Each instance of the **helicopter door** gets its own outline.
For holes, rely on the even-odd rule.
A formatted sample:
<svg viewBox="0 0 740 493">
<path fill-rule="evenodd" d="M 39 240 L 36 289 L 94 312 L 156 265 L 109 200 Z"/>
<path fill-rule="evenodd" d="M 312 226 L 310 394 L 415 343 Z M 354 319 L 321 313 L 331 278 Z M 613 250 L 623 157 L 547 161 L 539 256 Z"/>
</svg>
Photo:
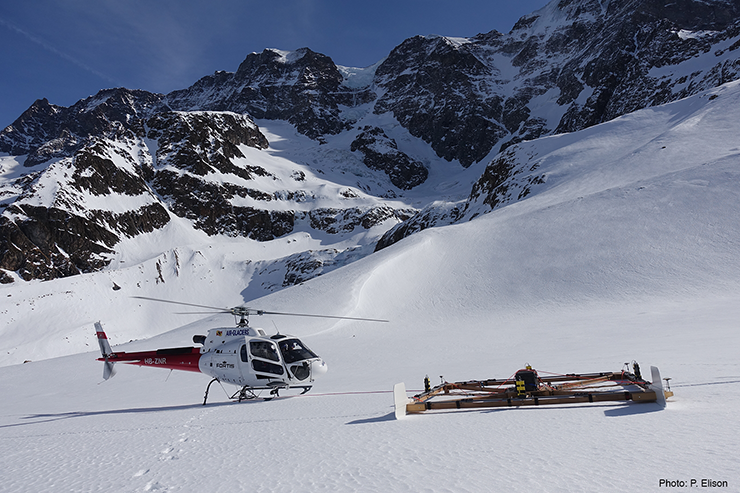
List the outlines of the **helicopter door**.
<svg viewBox="0 0 740 493">
<path fill-rule="evenodd" d="M 249 341 L 248 346 L 251 357 L 250 366 L 252 371 L 256 374 L 258 379 L 278 379 L 283 380 L 285 371 L 280 358 L 277 347 L 273 342 L 261 339 L 254 339 Z"/>
<path fill-rule="evenodd" d="M 241 375 L 240 366 L 237 361 L 238 357 L 237 353 L 239 345 L 233 343 L 221 345 L 221 348 L 217 349 L 211 357 L 211 361 L 214 376 L 223 382 L 236 384 L 240 384 L 241 380 Z"/>
</svg>

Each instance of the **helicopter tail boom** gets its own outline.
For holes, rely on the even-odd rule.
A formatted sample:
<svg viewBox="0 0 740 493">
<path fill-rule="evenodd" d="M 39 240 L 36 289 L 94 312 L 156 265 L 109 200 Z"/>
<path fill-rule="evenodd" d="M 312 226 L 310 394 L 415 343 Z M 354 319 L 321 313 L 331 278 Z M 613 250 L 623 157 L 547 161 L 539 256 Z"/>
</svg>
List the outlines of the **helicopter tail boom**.
<svg viewBox="0 0 740 493">
<path fill-rule="evenodd" d="M 141 366 L 165 368 L 165 369 L 201 372 L 199 365 L 201 355 L 200 348 L 194 347 L 176 348 L 162 349 L 150 351 L 129 352 L 115 352 L 108 355 L 108 360 L 112 362 L 119 362 Z"/>
<path fill-rule="evenodd" d="M 113 352 L 100 322 L 95 322 L 96 333 L 101 351 L 101 357 L 97 360 L 104 362 L 103 379 L 107 380 L 115 374 L 114 365 L 117 362 L 153 367 L 158 367 L 167 369 L 200 372 L 199 364 L 201 356 L 200 348 L 194 347 L 170 348 L 151 351 L 127 352 Z"/>
</svg>

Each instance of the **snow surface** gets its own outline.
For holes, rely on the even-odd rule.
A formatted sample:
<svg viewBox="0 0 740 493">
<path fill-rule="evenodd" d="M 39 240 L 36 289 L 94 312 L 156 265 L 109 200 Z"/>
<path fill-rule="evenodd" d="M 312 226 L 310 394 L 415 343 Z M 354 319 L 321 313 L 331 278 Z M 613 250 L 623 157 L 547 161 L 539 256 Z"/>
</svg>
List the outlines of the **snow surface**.
<svg viewBox="0 0 740 493">
<path fill-rule="evenodd" d="M 372 83 L 376 70 L 382 63 L 385 59 L 385 58 L 365 68 L 351 67 L 337 65 L 337 68 L 343 77 L 343 84 L 348 87 L 355 89 L 369 87 Z"/>
<path fill-rule="evenodd" d="M 740 401 L 740 220 L 740 146 L 740 85 L 734 83 L 672 105 L 646 110 L 580 132 L 525 143 L 550 177 L 526 199 L 458 225 L 425 230 L 377 253 L 305 283 L 252 301 L 242 295 L 251 272 L 236 265 L 244 242 L 192 243 L 150 259 L 101 273 L 0 287 L 0 323 L 5 327 L 11 317 L 22 320 L 13 332 L 2 330 L 3 348 L 15 347 L 8 337 L 46 347 L 36 354 L 66 356 L 1 367 L 0 442 L 0 491 L 280 491 L 528 491 L 567 492 L 668 491 L 659 480 L 727 480 L 729 492 L 740 489 L 738 405 Z M 308 395 L 265 402 L 230 403 L 219 386 L 212 387 L 208 406 L 201 405 L 208 376 L 118 365 L 118 376 L 103 383 L 92 323 L 100 319 L 118 351 L 190 345 L 192 335 L 234 323 L 230 316 L 174 315 L 172 307 L 128 298 L 138 294 L 221 306 L 250 305 L 264 310 L 384 318 L 388 324 L 278 317 L 255 318 L 252 325 L 297 335 L 328 362 L 329 370 Z M 400 380 L 417 392 L 426 374 L 433 382 L 508 377 L 527 363 L 544 372 L 616 371 L 634 359 L 644 368 L 657 365 L 676 393 L 664 410 L 655 404 L 601 404 L 431 413 L 394 420 L 392 388 Z M 78 323 L 77 342 L 53 339 L 53 327 L 59 320 Z M 247 248 L 289 248 L 290 237 Z"/>
</svg>

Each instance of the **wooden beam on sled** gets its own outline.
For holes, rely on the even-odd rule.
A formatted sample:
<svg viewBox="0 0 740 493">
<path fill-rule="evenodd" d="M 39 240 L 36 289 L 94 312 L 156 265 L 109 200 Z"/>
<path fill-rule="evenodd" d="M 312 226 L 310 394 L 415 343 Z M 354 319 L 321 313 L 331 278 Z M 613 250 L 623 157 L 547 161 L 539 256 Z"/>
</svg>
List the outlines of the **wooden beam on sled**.
<svg viewBox="0 0 740 493">
<path fill-rule="evenodd" d="M 407 403 L 406 408 L 407 413 L 417 413 L 429 410 L 482 408 L 511 407 L 555 405 L 562 404 L 589 403 L 611 401 L 630 401 L 649 402 L 657 400 L 657 393 L 648 389 L 635 392 L 625 391 L 611 392 L 572 393 L 568 395 L 552 395 L 521 397 L 489 398 L 478 398 L 474 397 L 436 401 L 429 400 L 421 402 L 415 402 Z"/>
</svg>

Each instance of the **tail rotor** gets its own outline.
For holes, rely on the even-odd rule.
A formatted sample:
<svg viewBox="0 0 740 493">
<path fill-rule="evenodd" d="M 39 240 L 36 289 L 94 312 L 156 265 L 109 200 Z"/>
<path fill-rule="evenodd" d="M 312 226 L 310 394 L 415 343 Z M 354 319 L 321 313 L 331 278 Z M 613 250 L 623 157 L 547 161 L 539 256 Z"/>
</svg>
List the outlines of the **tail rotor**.
<svg viewBox="0 0 740 493">
<path fill-rule="evenodd" d="M 104 380 L 107 380 L 115 375 L 114 362 L 109 360 L 109 357 L 112 353 L 112 351 L 106 335 L 100 322 L 95 322 L 96 333 L 104 362 L 103 375 Z"/>
</svg>

